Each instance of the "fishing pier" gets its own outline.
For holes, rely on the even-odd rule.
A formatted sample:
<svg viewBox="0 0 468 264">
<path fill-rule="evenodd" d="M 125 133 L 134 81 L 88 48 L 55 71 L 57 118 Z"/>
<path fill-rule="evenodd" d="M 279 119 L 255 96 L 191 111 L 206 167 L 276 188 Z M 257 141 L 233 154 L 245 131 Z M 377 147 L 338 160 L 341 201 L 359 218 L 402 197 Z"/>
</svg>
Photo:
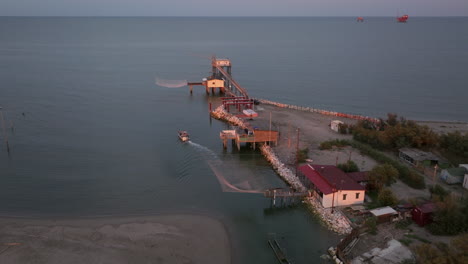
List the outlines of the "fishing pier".
<svg viewBox="0 0 468 264">
<path fill-rule="evenodd" d="M 211 62 L 212 74 L 209 78 L 205 78 L 200 82 L 187 82 L 190 89 L 190 93 L 193 93 L 193 86 L 204 86 L 207 94 L 215 94 L 217 90 L 226 96 L 221 98 L 223 108 L 229 113 L 231 110 L 240 112 L 235 117 L 240 118 L 252 119 L 259 115 L 253 110 L 256 101 L 248 96 L 247 91 L 231 77 L 232 65 L 229 59 L 219 59 L 213 56 Z M 225 149 L 230 139 L 239 151 L 242 144 L 251 144 L 255 150 L 258 143 L 267 144 L 278 143 L 278 131 L 268 130 L 253 128 L 246 122 L 239 120 L 242 124 L 243 129 L 229 130 L 224 130 L 220 132 L 220 137 L 223 143 Z M 212 114 L 211 102 L 209 108 Z"/>
<path fill-rule="evenodd" d="M 232 78 L 231 73 L 231 69 L 232 65 L 229 59 L 217 59 L 216 57 L 212 57 L 211 65 L 212 67 L 212 74 L 210 77 L 202 79 L 202 82 L 188 82 L 187 84 L 190 89 L 190 93 L 193 93 L 193 86 L 205 86 L 206 94 L 214 94 L 217 90 L 220 92 L 232 97 L 241 96 L 248 100 L 249 97 L 247 91 L 242 87 Z"/>
<path fill-rule="evenodd" d="M 220 137 L 223 142 L 224 148 L 227 148 L 227 144 L 229 140 L 232 140 L 232 143 L 236 145 L 239 151 L 240 149 L 241 143 L 247 143 L 252 144 L 253 149 L 255 149 L 257 143 L 269 143 L 269 144 L 273 143 L 277 144 L 278 138 L 278 131 L 260 130 L 250 130 L 246 129 L 244 130 L 224 130 L 220 132 Z"/>
<path fill-rule="evenodd" d="M 281 206 L 285 206 L 292 205 L 303 199 L 301 198 L 307 197 L 311 197 L 311 194 L 312 195 L 310 191 L 301 192 L 297 192 L 289 188 L 290 189 L 278 188 L 272 188 L 274 189 L 269 189 L 264 191 L 264 196 L 271 199 L 271 204 L 272 208 L 277 206 L 276 200 L 279 199 L 278 204 Z"/>
</svg>

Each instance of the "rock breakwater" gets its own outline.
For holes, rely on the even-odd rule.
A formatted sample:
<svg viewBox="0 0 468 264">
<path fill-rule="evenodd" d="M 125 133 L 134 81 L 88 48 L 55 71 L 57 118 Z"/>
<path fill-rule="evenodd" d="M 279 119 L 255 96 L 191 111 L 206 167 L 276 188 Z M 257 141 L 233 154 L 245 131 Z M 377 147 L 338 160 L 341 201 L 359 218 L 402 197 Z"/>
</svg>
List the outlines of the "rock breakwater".
<svg viewBox="0 0 468 264">
<path fill-rule="evenodd" d="M 334 116 L 347 118 L 359 120 L 367 120 L 375 123 L 379 123 L 380 121 L 379 119 L 366 116 L 359 115 L 349 114 L 326 110 L 300 106 L 285 104 L 268 100 L 262 99 L 256 99 L 259 103 L 271 105 L 283 108 L 287 108 L 302 111 L 317 113 L 330 116 Z"/>
</svg>

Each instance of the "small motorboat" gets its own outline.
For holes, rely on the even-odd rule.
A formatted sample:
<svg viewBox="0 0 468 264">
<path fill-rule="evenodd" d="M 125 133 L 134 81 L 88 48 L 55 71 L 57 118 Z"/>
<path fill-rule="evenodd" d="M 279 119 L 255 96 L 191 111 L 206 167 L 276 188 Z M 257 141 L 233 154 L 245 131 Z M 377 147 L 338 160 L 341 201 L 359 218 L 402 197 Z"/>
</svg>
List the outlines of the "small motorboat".
<svg viewBox="0 0 468 264">
<path fill-rule="evenodd" d="M 190 137 L 189 139 L 189 135 L 187 131 L 178 131 L 178 136 L 182 142 L 184 142 L 189 141 Z"/>
</svg>

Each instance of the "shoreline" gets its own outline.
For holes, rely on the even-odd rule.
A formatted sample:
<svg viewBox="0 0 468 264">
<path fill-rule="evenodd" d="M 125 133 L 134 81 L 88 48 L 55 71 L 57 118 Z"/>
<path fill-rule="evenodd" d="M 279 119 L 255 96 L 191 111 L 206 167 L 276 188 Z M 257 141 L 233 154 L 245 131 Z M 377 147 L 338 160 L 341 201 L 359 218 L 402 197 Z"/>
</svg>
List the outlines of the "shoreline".
<svg viewBox="0 0 468 264">
<path fill-rule="evenodd" d="M 232 263 L 231 242 L 228 228 L 218 219 L 202 215 L 188 214 L 167 214 L 163 215 L 116 217 L 80 218 L 56 219 L 52 218 L 32 219 L 9 217 L 0 217 L 0 263 L 20 263 L 29 262 L 33 260 L 39 263 L 63 263 L 63 258 L 67 259 L 67 263 L 94 263 L 98 262 L 123 263 L 130 261 L 136 263 L 146 262 L 150 259 L 171 263 L 190 262 L 198 263 L 215 261 L 215 263 Z"/>
<path fill-rule="evenodd" d="M 287 108 L 299 111 L 315 113 L 321 114 L 327 116 L 331 116 L 342 117 L 350 119 L 362 120 L 366 119 L 370 121 L 377 121 L 380 119 L 373 117 L 365 116 L 357 114 L 351 114 L 338 112 L 330 110 L 318 109 L 314 108 L 295 105 L 285 104 L 278 102 L 268 100 L 264 99 L 255 99 L 263 104 L 277 107 L 282 108 Z M 468 126 L 468 121 L 452 120 L 426 120 L 407 119 L 419 123 L 426 123 L 443 124 L 464 125 Z"/>
</svg>

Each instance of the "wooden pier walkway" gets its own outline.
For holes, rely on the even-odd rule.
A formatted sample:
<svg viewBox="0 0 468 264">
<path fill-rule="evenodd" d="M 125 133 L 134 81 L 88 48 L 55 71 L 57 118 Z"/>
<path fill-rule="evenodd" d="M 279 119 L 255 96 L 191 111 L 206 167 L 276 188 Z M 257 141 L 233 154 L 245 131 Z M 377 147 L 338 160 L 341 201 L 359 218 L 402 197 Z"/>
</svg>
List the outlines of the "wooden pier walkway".
<svg viewBox="0 0 468 264">
<path fill-rule="evenodd" d="M 227 148 L 227 144 L 228 140 L 232 140 L 237 146 L 238 150 L 240 150 L 240 143 L 252 143 L 255 150 L 257 143 L 273 143 L 277 144 L 278 138 L 278 131 L 260 130 L 250 130 L 242 132 L 235 130 L 224 130 L 220 132 L 220 137 L 223 142 L 224 148 Z"/>
<path fill-rule="evenodd" d="M 271 206 L 276 208 L 277 204 L 276 200 L 279 199 L 278 204 L 281 206 L 289 206 L 294 204 L 302 200 L 302 198 L 307 197 L 311 197 L 312 193 L 310 191 L 302 192 L 297 192 L 290 188 L 289 189 L 279 188 L 272 188 L 274 189 L 269 189 L 264 191 L 264 196 L 271 199 Z"/>
</svg>

